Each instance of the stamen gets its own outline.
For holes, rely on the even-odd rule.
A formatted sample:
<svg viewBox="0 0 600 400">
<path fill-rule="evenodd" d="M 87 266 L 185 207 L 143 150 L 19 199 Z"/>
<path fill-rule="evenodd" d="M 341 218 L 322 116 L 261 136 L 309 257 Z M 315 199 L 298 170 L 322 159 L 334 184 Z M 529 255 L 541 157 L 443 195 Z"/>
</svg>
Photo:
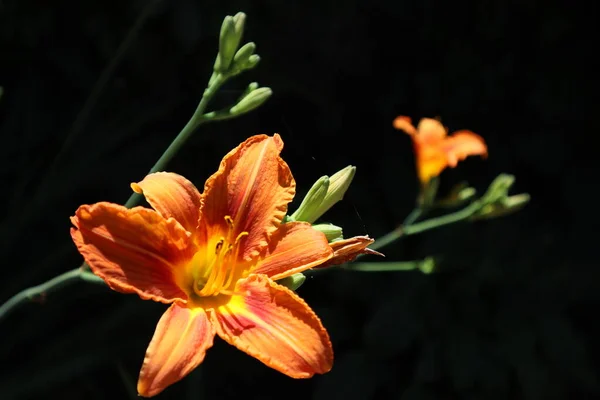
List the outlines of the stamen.
<svg viewBox="0 0 600 400">
<path fill-rule="evenodd" d="M 224 242 L 224 238 L 222 237 L 218 242 L 215 247 L 215 254 L 219 254 L 223 246 Z"/>
<path fill-rule="evenodd" d="M 230 215 L 223 217 L 228 226 L 228 233 L 225 237 L 221 237 L 215 245 L 215 254 L 210 256 L 205 261 L 209 264 L 202 267 L 203 272 L 203 276 L 197 278 L 194 284 L 194 292 L 200 297 L 215 296 L 220 294 L 229 295 L 235 294 L 230 288 L 236 276 L 236 266 L 239 256 L 241 240 L 250 234 L 247 232 L 240 232 L 234 240 L 234 222 Z"/>
<path fill-rule="evenodd" d="M 227 214 L 224 218 L 226 222 L 227 223 L 230 230 L 232 230 L 234 226 L 234 223 L 232 217 L 228 215 Z"/>
</svg>

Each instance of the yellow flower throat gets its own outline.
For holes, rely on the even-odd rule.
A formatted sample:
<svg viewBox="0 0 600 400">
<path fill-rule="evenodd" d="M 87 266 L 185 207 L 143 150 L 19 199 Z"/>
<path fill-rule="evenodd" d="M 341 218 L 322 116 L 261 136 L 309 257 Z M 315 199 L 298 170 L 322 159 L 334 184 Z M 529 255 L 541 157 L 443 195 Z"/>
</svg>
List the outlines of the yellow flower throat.
<svg viewBox="0 0 600 400">
<path fill-rule="evenodd" d="M 234 279 L 239 279 L 241 276 L 234 276 L 241 271 L 236 266 L 238 263 L 239 254 L 241 247 L 241 240 L 249 233 L 245 231 L 235 236 L 234 223 L 233 219 L 228 215 L 224 217 L 227 227 L 227 232 L 226 236 L 221 236 L 215 245 L 213 252 L 210 248 L 196 254 L 193 260 L 194 276 L 195 278 L 193 288 L 195 294 L 201 297 L 214 296 L 221 294 L 231 295 L 233 293 L 230 287 L 235 283 Z"/>
</svg>

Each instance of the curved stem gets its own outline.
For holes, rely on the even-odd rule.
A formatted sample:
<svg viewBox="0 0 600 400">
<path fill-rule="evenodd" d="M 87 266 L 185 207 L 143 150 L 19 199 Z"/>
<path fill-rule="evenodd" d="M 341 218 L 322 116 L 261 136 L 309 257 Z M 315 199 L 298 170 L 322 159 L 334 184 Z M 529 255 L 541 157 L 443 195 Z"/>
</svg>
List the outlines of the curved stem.
<svg viewBox="0 0 600 400">
<path fill-rule="evenodd" d="M 64 273 L 42 284 L 25 289 L 12 297 L 1 306 L 0 307 L 0 321 L 4 318 L 17 306 L 25 302 L 35 300 L 72 283 L 79 280 L 82 280 L 96 283 L 103 282 L 100 278 L 79 268 L 72 270 Z"/>
<path fill-rule="evenodd" d="M 220 74 L 213 74 L 194 113 L 188 122 L 175 138 L 159 159 L 149 171 L 151 173 L 163 170 L 168 163 L 182 147 L 199 125 L 205 121 L 203 116 L 207 106 L 220 87 L 226 82 L 228 76 Z M 75 281 L 80 280 L 97 283 L 104 283 L 101 279 L 89 272 L 89 266 L 84 262 L 80 267 L 66 272 L 42 284 L 25 289 L 12 297 L 0 307 L 0 320 L 16 307 L 23 303 L 61 288 Z M 126 202 L 125 206 L 130 208 L 138 203 L 142 196 L 134 192 Z"/>
<path fill-rule="evenodd" d="M 188 122 L 167 148 L 159 159 L 150 170 L 148 174 L 163 170 L 168 163 L 187 141 L 196 128 L 205 121 L 204 113 L 207 106 L 220 87 L 225 83 L 227 77 L 217 73 L 215 76 L 211 77 L 209 86 L 205 90 L 201 99 L 194 113 Z M 139 193 L 133 193 L 124 205 L 129 208 L 137 204 L 142 197 Z"/>
</svg>

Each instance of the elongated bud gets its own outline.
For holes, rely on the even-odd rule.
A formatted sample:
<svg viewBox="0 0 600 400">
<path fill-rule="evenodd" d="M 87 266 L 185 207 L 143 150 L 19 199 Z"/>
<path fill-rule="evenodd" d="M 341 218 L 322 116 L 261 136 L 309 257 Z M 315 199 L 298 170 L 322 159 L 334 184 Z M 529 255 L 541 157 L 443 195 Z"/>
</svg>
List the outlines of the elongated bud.
<svg viewBox="0 0 600 400">
<path fill-rule="evenodd" d="M 527 192 L 507 197 L 495 203 L 487 204 L 482 207 L 480 211 L 475 214 L 472 218 L 473 220 L 488 219 L 508 215 L 520 210 L 530 201 L 530 196 Z"/>
<path fill-rule="evenodd" d="M 289 288 L 290 289 L 294 291 L 298 289 L 305 281 L 306 280 L 306 276 L 302 273 L 298 273 L 282 279 L 276 282 L 278 283 Z"/>
<path fill-rule="evenodd" d="M 499 174 L 489 186 L 487 192 L 482 196 L 481 201 L 485 204 L 490 204 L 495 203 L 507 197 L 509 189 L 513 184 L 516 178 L 512 175 L 506 174 Z"/>
<path fill-rule="evenodd" d="M 259 88 L 259 84 L 256 82 L 251 82 L 237 100 L 235 104 L 239 103 L 239 102 L 249 94 L 255 90 Z"/>
<path fill-rule="evenodd" d="M 446 197 L 435 202 L 435 205 L 439 207 L 446 207 L 448 208 L 457 207 L 471 200 L 476 196 L 477 192 L 475 188 L 469 187 L 467 183 L 461 183 L 452 188 L 450 192 Z"/>
<path fill-rule="evenodd" d="M 328 223 L 318 224 L 312 226 L 314 229 L 324 233 L 329 243 L 343 239 L 343 231 L 341 227 Z"/>
<path fill-rule="evenodd" d="M 239 115 L 250 111 L 257 108 L 265 102 L 272 94 L 272 90 L 267 87 L 263 87 L 251 91 L 244 97 L 234 106 L 230 109 L 230 113 L 235 115 Z"/>
<path fill-rule="evenodd" d="M 228 71 L 238 48 L 242 37 L 246 18 L 245 14 L 240 12 L 233 16 L 226 16 L 223 21 L 220 34 L 219 43 L 219 51 L 214 68 L 217 72 L 223 73 Z"/>
<path fill-rule="evenodd" d="M 326 195 L 321 205 L 319 217 L 329 210 L 333 205 L 342 200 L 350 185 L 355 175 L 356 170 L 356 166 L 349 165 L 336 173 L 329 178 L 330 184 Z"/>
<path fill-rule="evenodd" d="M 322 176 L 313 185 L 304 198 L 301 204 L 295 212 L 291 216 L 292 219 L 298 221 L 306 221 L 312 223 L 322 214 L 319 214 L 321 205 L 328 191 L 330 184 L 330 180 L 328 176 Z"/>
<path fill-rule="evenodd" d="M 254 54 L 256 50 L 256 46 L 254 42 L 249 42 L 244 45 L 236 52 L 234 57 L 233 62 L 235 66 L 241 65 L 245 65 L 248 61 L 250 57 Z"/>
</svg>

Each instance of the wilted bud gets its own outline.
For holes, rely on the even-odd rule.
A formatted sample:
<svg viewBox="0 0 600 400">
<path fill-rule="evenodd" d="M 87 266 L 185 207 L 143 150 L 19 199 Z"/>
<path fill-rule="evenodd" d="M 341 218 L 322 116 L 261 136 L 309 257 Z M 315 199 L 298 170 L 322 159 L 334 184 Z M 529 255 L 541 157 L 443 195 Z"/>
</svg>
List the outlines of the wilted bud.
<svg viewBox="0 0 600 400">
<path fill-rule="evenodd" d="M 238 48 L 242 37 L 246 17 L 244 13 L 240 12 L 233 16 L 226 16 L 223 21 L 220 34 L 219 43 L 219 51 L 214 68 L 216 72 L 225 72 L 229 70 L 231 63 Z"/>
<path fill-rule="evenodd" d="M 472 218 L 473 220 L 488 219 L 511 214 L 523 208 L 530 200 L 530 195 L 526 193 L 510 196 L 509 196 L 495 203 L 484 205 Z"/>
<path fill-rule="evenodd" d="M 250 111 L 258 107 L 264 103 L 272 94 L 272 90 L 267 87 L 263 87 L 251 91 L 244 97 L 235 105 L 230 109 L 230 113 L 235 115 L 239 115 Z"/>
<path fill-rule="evenodd" d="M 330 180 L 328 176 L 322 176 L 313 185 L 306 195 L 298 208 L 291 216 L 292 219 L 298 221 L 306 221 L 312 223 L 321 215 L 317 215 L 329 188 L 330 184 Z"/>
<path fill-rule="evenodd" d="M 278 283 L 294 291 L 298 289 L 304 282 L 306 280 L 306 276 L 305 275 L 301 273 L 296 273 L 298 274 L 295 274 L 277 281 L 277 283 Z"/>
<path fill-rule="evenodd" d="M 323 224 L 317 224 L 312 226 L 314 229 L 324 233 L 329 243 L 339 240 L 343 240 L 343 231 L 341 227 L 328 223 Z"/>
</svg>

